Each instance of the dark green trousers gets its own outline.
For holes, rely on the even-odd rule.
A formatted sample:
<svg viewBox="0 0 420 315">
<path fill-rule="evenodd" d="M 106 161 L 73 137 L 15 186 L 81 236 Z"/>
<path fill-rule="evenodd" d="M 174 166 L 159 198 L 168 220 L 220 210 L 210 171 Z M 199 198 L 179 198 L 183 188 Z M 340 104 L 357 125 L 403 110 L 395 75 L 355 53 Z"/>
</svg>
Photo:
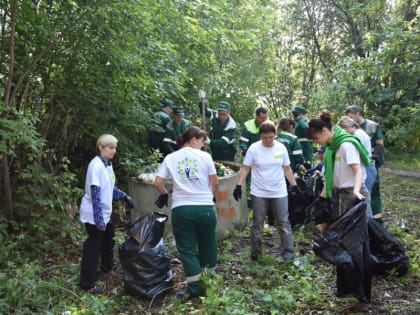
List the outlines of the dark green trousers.
<svg viewBox="0 0 420 315">
<path fill-rule="evenodd" d="M 190 297 L 195 297 L 204 295 L 204 289 L 200 284 L 201 268 L 215 268 L 217 261 L 216 223 L 217 223 L 216 213 L 214 205 L 189 206 L 181 206 L 173 208 L 172 213 L 172 223 L 177 249 L 182 258 L 185 276 L 188 286 L 188 293 Z"/>
</svg>

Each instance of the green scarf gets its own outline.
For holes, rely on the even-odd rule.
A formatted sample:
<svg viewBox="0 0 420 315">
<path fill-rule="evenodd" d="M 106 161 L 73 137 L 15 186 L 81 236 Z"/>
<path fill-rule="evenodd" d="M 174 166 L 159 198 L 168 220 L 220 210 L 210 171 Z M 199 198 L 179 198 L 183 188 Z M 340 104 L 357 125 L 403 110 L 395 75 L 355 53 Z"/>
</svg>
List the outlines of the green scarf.
<svg viewBox="0 0 420 315">
<path fill-rule="evenodd" d="M 325 171 L 326 195 L 328 199 L 332 196 L 333 186 L 333 177 L 335 157 L 336 152 L 342 143 L 346 142 L 350 142 L 354 144 L 358 150 L 362 161 L 365 166 L 369 166 L 371 162 L 370 160 L 368 151 L 358 138 L 351 135 L 346 132 L 340 127 L 336 125 L 334 132 L 331 145 L 326 144 L 326 150 L 324 159 Z"/>
</svg>

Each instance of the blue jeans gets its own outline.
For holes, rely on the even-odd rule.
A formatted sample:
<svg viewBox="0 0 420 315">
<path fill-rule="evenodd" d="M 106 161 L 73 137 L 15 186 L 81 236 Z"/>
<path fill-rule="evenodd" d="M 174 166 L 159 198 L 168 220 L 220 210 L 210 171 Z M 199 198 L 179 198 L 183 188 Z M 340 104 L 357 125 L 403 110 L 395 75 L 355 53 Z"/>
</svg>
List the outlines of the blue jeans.
<svg viewBox="0 0 420 315">
<path fill-rule="evenodd" d="M 368 191 L 370 197 L 371 193 L 372 195 L 372 189 L 377 177 L 377 170 L 375 166 L 375 163 L 372 161 L 369 167 L 366 167 L 366 172 L 367 174 L 365 182 L 365 185 Z M 373 217 L 372 207 L 370 202 L 369 201 L 367 208 L 368 213 L 368 217 Z"/>
</svg>

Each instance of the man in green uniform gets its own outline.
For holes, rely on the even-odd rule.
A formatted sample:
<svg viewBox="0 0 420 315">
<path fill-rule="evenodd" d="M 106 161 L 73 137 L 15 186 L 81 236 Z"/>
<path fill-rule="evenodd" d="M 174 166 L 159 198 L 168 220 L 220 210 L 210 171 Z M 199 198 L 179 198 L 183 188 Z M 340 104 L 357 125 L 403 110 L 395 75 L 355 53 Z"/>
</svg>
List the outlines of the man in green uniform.
<svg viewBox="0 0 420 315">
<path fill-rule="evenodd" d="M 276 140 L 285 145 L 287 149 L 291 165 L 292 171 L 295 172 L 302 169 L 306 169 L 303 166 L 304 161 L 302 148 L 297 136 L 291 133 L 291 131 L 293 128 L 291 119 L 287 118 L 282 118 L 279 122 L 278 128 L 278 132 Z"/>
<path fill-rule="evenodd" d="M 308 127 L 308 121 L 305 116 L 306 114 L 306 108 L 299 106 L 295 106 L 292 111 L 293 116 L 296 123 L 295 134 L 297 136 L 302 148 L 304 161 L 305 166 L 311 167 L 312 163 L 313 155 L 313 146 L 312 141 L 305 137 L 305 131 Z"/>
<path fill-rule="evenodd" d="M 187 128 L 191 127 L 191 121 L 184 118 L 184 111 L 181 106 L 173 107 L 173 118 L 166 126 L 166 130 L 165 135 L 163 139 L 164 154 L 166 155 L 172 153 L 180 148 L 176 142 L 176 138 L 178 134 L 182 134 Z"/>
<path fill-rule="evenodd" d="M 230 115 L 230 104 L 224 100 L 220 102 L 217 110 L 208 109 L 205 105 L 205 92 L 201 90 L 199 92 L 199 107 L 201 113 L 203 106 L 204 108 L 206 117 L 210 118 L 211 122 L 211 129 L 209 135 L 210 147 L 212 154 L 212 159 L 220 161 L 234 161 L 236 150 L 236 123 Z"/>
<path fill-rule="evenodd" d="M 380 188 L 379 167 L 383 166 L 384 160 L 384 138 L 379 124 L 371 120 L 363 118 L 362 108 L 353 105 L 346 108 L 345 115 L 351 118 L 358 123 L 363 130 L 368 134 L 371 140 L 372 154 L 372 158 L 375 162 L 375 165 L 378 171 L 376 179 L 374 184 L 372 188 L 371 199 L 371 205 L 374 219 L 382 224 L 383 223 L 382 214 L 382 202 L 380 192 Z"/>
<path fill-rule="evenodd" d="M 164 137 L 167 124 L 171 121 L 171 115 L 173 111 L 173 102 L 167 99 L 165 99 L 160 102 L 161 107 L 160 111 L 155 113 L 153 116 L 154 123 L 152 125 L 149 131 L 149 136 L 148 143 L 150 147 L 154 149 L 158 149 L 163 155 L 165 151 L 163 139 Z"/>
<path fill-rule="evenodd" d="M 255 118 L 247 121 L 244 124 L 239 141 L 239 146 L 241 151 L 244 157 L 250 145 L 260 140 L 259 127 L 263 122 L 267 121 L 268 117 L 268 113 L 266 107 L 257 107 L 255 114 Z"/>
</svg>

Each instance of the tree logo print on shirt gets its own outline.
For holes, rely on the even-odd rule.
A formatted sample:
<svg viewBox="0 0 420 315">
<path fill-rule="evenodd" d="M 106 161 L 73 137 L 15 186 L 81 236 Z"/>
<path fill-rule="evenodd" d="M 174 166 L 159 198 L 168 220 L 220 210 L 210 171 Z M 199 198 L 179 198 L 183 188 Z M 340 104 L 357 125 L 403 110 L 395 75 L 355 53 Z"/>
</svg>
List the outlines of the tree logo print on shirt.
<svg viewBox="0 0 420 315">
<path fill-rule="evenodd" d="M 198 172 L 198 164 L 197 160 L 193 159 L 188 159 L 190 158 L 186 157 L 185 158 L 179 161 L 177 166 L 177 170 L 178 174 L 189 179 L 192 177 L 196 177 L 196 176 Z"/>
</svg>

